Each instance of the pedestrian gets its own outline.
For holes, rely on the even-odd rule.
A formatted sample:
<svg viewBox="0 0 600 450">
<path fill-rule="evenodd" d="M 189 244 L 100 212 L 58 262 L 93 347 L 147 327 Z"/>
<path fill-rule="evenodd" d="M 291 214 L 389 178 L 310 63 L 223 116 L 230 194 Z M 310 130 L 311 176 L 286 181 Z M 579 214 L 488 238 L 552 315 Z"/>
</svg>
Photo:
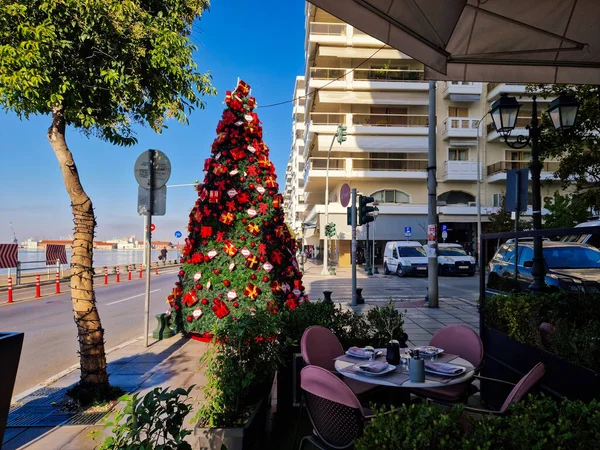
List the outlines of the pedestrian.
<svg viewBox="0 0 600 450">
<path fill-rule="evenodd" d="M 166 264 L 167 252 L 166 246 L 165 248 L 164 246 L 162 250 L 161 248 L 160 254 L 158 258 L 158 259 L 162 261 L 164 265 Z"/>
</svg>

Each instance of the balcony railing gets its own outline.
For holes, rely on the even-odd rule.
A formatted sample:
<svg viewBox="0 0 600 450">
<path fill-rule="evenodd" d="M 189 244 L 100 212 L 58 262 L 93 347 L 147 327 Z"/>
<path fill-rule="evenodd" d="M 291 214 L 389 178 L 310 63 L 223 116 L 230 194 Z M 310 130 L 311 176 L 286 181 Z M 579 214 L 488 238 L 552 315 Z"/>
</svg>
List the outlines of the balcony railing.
<svg viewBox="0 0 600 450">
<path fill-rule="evenodd" d="M 459 117 L 450 117 L 444 121 L 444 131 L 453 130 L 476 130 L 479 120 L 479 119 Z"/>
<path fill-rule="evenodd" d="M 340 79 L 344 78 L 347 70 L 350 69 L 342 68 L 319 68 L 315 67 L 310 69 L 310 78 L 317 80 L 334 80 L 340 78 Z"/>
<path fill-rule="evenodd" d="M 346 114 L 315 113 L 311 113 L 311 121 L 312 125 L 342 125 L 346 123 Z"/>
<path fill-rule="evenodd" d="M 477 86 L 481 85 L 481 82 L 476 82 L 458 81 L 448 81 L 446 82 L 447 86 Z"/>
<path fill-rule="evenodd" d="M 424 81 L 424 70 L 387 69 L 354 69 L 354 80 L 361 81 L 379 81 L 404 82 L 411 81 L 415 82 Z"/>
<path fill-rule="evenodd" d="M 488 176 L 507 171 L 509 170 L 524 169 L 529 167 L 530 161 L 520 160 L 516 161 L 501 161 L 487 166 L 487 174 Z M 559 169 L 560 162 L 556 161 L 548 161 L 543 163 L 542 172 L 555 172 Z"/>
<path fill-rule="evenodd" d="M 327 157 L 313 157 L 310 158 L 306 168 L 309 170 L 326 170 L 327 166 Z M 330 158 L 329 165 L 329 170 L 345 170 L 345 166 L 346 158 Z"/>
<path fill-rule="evenodd" d="M 492 82 L 488 83 L 488 92 L 490 92 L 500 85 L 505 85 L 522 86 L 524 89 L 526 86 L 526 84 L 522 83 L 505 83 Z"/>
<path fill-rule="evenodd" d="M 528 127 L 531 121 L 531 115 L 524 117 L 517 117 L 515 125 L 515 129 L 524 129 Z M 487 130 L 488 134 L 492 133 L 492 132 L 496 131 L 495 126 L 493 121 L 487 124 Z"/>
<path fill-rule="evenodd" d="M 371 126 L 394 127 L 428 127 L 428 115 L 402 114 L 359 114 L 353 113 L 353 125 L 360 126 Z"/>
<path fill-rule="evenodd" d="M 341 36 L 346 36 L 347 25 L 339 23 L 322 23 L 314 22 L 310 24 L 310 34 L 320 35 Z"/>
<path fill-rule="evenodd" d="M 421 171 L 426 170 L 428 161 L 424 159 L 377 159 L 373 158 L 369 159 L 363 159 L 353 158 L 352 162 L 353 170 L 366 170 L 389 171 Z"/>
</svg>

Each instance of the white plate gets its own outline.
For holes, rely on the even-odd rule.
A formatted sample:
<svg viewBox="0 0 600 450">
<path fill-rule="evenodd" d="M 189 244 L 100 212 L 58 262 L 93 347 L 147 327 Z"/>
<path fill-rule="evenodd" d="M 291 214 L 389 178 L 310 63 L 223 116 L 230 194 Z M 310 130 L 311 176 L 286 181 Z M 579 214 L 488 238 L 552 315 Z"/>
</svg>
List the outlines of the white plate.
<svg viewBox="0 0 600 450">
<path fill-rule="evenodd" d="M 419 346 L 421 347 L 417 347 L 411 348 L 412 351 L 419 350 L 420 353 L 422 353 L 422 356 L 431 357 L 436 356 L 440 354 L 444 351 L 444 349 L 438 348 L 436 346 L 436 353 L 434 354 L 429 352 L 425 352 L 424 349 L 428 349 L 432 346 Z"/>
<path fill-rule="evenodd" d="M 358 373 L 369 376 L 378 376 L 386 374 L 396 369 L 396 366 L 388 364 L 388 368 L 380 372 L 375 373 L 373 372 L 366 371 L 362 369 L 357 364 L 356 368 L 357 373 Z"/>
<path fill-rule="evenodd" d="M 463 374 L 466 370 L 466 368 L 461 366 L 457 366 L 450 364 L 448 364 L 454 366 L 458 369 L 460 369 L 460 372 L 452 374 L 451 374 L 444 372 L 440 372 L 432 369 L 425 366 L 425 372 L 426 372 L 442 376 L 453 377 L 459 376 Z"/>
<path fill-rule="evenodd" d="M 369 359 L 370 357 L 371 356 L 367 354 L 363 356 L 360 356 L 351 352 L 347 351 L 344 353 L 348 356 L 349 356 L 362 359 Z"/>
</svg>

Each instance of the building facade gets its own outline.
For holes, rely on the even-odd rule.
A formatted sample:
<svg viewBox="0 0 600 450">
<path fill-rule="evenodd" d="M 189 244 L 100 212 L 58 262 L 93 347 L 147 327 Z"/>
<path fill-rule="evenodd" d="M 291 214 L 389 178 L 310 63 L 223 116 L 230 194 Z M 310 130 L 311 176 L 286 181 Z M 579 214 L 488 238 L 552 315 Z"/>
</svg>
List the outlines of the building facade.
<svg viewBox="0 0 600 450">
<path fill-rule="evenodd" d="M 404 227 L 411 227 L 413 240 L 425 241 L 427 225 L 428 84 L 423 78 L 423 64 L 367 35 L 307 2 L 305 43 L 306 71 L 303 77 L 297 77 L 294 93 L 293 142 L 286 174 L 286 216 L 291 227 L 306 244 L 322 247 L 325 224 L 325 194 L 327 155 L 338 125 L 347 126 L 347 139 L 343 144 L 333 143 L 329 160 L 329 222 L 335 223 L 337 235 L 330 243 L 330 253 L 340 266 L 349 266 L 351 233 L 345 209 L 339 202 L 340 187 L 346 183 L 363 195 L 373 196 L 379 203 L 379 216 L 371 226 L 371 237 L 375 232 L 376 255 L 380 257 L 384 243 L 391 240 L 404 240 Z M 480 189 L 484 231 L 489 214 L 497 210 L 506 187 L 506 170 L 528 167 L 531 154 L 528 148 L 518 151 L 512 149 L 501 140 L 488 115 L 477 127 L 493 102 L 504 92 L 517 97 L 523 105 L 513 135 L 526 134 L 531 115 L 531 98 L 522 84 L 489 83 L 438 82 L 436 92 L 437 138 L 437 193 L 439 221 L 447 230 L 446 240 L 474 247 L 476 241 L 477 217 L 476 199 Z M 545 161 L 542 176 L 542 197 L 551 197 L 561 184 L 552 176 L 559 163 Z M 365 225 L 357 230 L 358 241 L 365 239 L 366 229 Z M 538 99 L 540 113 L 546 109 L 548 100 Z M 302 229 L 303 224 L 316 224 L 316 229 Z M 479 188 L 477 182 L 479 169 L 481 173 Z"/>
</svg>

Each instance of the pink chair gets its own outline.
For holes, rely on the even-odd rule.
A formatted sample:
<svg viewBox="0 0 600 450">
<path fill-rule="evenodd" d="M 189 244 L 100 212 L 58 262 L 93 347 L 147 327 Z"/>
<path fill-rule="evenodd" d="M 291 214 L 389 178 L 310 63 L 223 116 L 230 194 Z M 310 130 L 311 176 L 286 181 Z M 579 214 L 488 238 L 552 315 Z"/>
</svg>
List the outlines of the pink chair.
<svg viewBox="0 0 600 450">
<path fill-rule="evenodd" d="M 340 379 L 329 371 L 321 367 L 310 365 L 303 368 L 301 372 L 301 387 L 304 391 L 307 410 L 313 427 L 313 436 L 306 436 L 301 440 L 299 448 L 301 450 L 306 440 L 322 450 L 350 448 L 363 431 L 366 417 L 365 412 L 359 400 L 349 387 Z"/>
<path fill-rule="evenodd" d="M 505 384 L 513 385 L 514 387 L 508 395 L 499 411 L 467 407 L 463 408 L 467 411 L 486 414 L 504 415 L 511 404 L 521 401 L 533 388 L 541 379 L 545 374 L 545 367 L 543 363 L 539 362 L 526 374 L 521 379 L 517 384 L 497 379 L 479 376 L 476 378 Z"/>
<path fill-rule="evenodd" d="M 338 338 L 328 329 L 321 326 L 316 325 L 308 328 L 303 333 L 300 344 L 302 357 L 305 363 L 309 365 L 317 366 L 336 374 L 335 365 L 335 358 L 344 354 L 344 350 Z M 377 389 L 377 386 L 371 385 L 344 377 L 342 379 L 352 390 L 357 395 L 361 396 L 364 394 L 370 393 Z"/>
<path fill-rule="evenodd" d="M 477 372 L 480 368 L 483 360 L 483 344 L 478 334 L 470 328 L 464 325 L 449 325 L 437 331 L 430 341 L 430 345 L 441 348 L 446 352 L 457 355 L 471 363 L 475 367 Z M 473 392 L 473 388 L 470 381 L 467 382 L 438 388 L 431 388 L 413 389 L 412 392 L 416 395 L 450 403 L 462 402 L 466 402 L 468 398 Z"/>
</svg>

